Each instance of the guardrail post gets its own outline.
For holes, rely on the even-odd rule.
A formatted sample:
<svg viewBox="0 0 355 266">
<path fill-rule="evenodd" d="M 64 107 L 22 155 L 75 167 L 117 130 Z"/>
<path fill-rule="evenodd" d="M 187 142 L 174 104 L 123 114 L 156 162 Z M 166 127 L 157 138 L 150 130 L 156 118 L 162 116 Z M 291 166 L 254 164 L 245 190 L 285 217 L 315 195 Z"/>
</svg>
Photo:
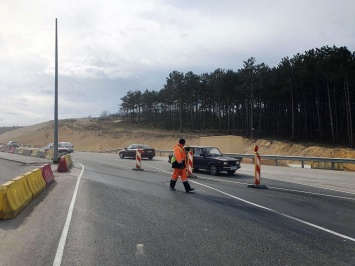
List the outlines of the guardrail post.
<svg viewBox="0 0 355 266">
<path fill-rule="evenodd" d="M 275 159 L 275 166 L 278 166 L 278 161 L 279 160 Z"/>
<path fill-rule="evenodd" d="M 301 164 L 302 168 L 304 168 L 304 161 L 302 159 Z"/>
</svg>

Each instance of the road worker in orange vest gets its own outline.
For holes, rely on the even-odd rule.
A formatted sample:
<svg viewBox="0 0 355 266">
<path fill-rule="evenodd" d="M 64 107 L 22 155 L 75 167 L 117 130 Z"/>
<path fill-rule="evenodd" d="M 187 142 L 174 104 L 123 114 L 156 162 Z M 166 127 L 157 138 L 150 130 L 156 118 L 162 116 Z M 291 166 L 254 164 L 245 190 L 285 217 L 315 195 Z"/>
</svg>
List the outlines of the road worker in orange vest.
<svg viewBox="0 0 355 266">
<path fill-rule="evenodd" d="M 184 148 L 185 144 L 185 139 L 180 139 L 178 144 L 174 147 L 174 154 L 172 158 L 171 157 L 172 168 L 174 168 L 174 170 L 170 183 L 170 189 L 172 190 L 176 190 L 175 187 L 178 177 L 180 176 L 184 186 L 186 192 L 190 192 L 194 190 L 194 188 L 191 188 L 189 182 L 188 184 L 188 179 L 186 171 L 186 152 Z"/>
</svg>

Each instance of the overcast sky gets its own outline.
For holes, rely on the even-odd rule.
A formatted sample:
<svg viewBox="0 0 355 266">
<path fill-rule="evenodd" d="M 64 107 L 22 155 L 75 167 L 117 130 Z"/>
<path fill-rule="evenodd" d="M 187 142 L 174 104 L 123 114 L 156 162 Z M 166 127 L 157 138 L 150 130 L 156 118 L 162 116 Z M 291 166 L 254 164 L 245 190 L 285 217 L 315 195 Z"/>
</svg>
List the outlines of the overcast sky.
<svg viewBox="0 0 355 266">
<path fill-rule="evenodd" d="M 54 107 L 55 27 L 55 18 L 58 18 L 59 60 L 59 119 L 86 117 L 98 117 L 105 109 L 111 114 L 118 111 L 121 98 L 130 90 L 160 90 L 166 82 L 166 78 L 174 69 L 184 73 L 191 71 L 196 74 L 213 72 L 216 68 L 239 70 L 247 58 L 256 57 L 256 63 L 265 63 L 271 67 L 277 65 L 283 57 L 305 52 L 313 48 L 319 48 L 326 45 L 345 46 L 351 51 L 355 51 L 355 0 L 349 0 L 99 0 L 95 1 L 85 0 L 0 0 L 0 126 L 23 126 L 36 124 L 54 119 Z"/>
</svg>

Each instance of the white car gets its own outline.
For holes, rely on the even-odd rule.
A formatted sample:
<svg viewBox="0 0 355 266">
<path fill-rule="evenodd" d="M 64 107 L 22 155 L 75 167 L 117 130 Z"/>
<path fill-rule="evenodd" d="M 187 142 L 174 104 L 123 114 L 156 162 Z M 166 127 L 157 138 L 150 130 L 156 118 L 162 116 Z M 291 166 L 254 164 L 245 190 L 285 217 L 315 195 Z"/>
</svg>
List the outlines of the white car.
<svg viewBox="0 0 355 266">
<path fill-rule="evenodd" d="M 8 147 L 19 147 L 19 144 L 15 141 L 10 141 L 5 145 Z"/>
<path fill-rule="evenodd" d="M 70 153 L 70 150 L 62 144 L 60 143 L 58 143 L 58 153 L 64 155 Z M 44 147 L 44 151 L 53 150 L 54 146 L 54 144 L 52 143 L 50 143 Z"/>
<path fill-rule="evenodd" d="M 74 145 L 69 142 L 58 142 L 63 145 L 69 149 L 70 153 L 73 153 L 74 151 Z"/>
</svg>

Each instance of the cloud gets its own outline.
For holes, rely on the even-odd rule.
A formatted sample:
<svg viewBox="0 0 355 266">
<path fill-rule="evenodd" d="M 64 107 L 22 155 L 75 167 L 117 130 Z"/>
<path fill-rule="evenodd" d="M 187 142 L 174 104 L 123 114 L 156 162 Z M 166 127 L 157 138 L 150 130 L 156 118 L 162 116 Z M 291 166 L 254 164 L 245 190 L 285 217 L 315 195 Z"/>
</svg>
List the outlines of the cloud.
<svg viewBox="0 0 355 266">
<path fill-rule="evenodd" d="M 58 18 L 59 76 L 59 117 L 98 115 L 105 109 L 112 113 L 117 112 L 120 99 L 130 90 L 160 90 L 170 72 L 176 70 L 184 72 L 191 71 L 197 74 L 213 72 L 217 68 L 232 69 L 236 70 L 242 67 L 243 61 L 253 56 L 259 63 L 263 62 L 271 66 L 277 65 L 283 57 L 294 55 L 316 47 L 327 45 L 346 46 L 354 52 L 355 46 L 355 17 L 353 13 L 355 2 L 348 0 L 331 1 L 327 0 L 306 1 L 276 0 L 271 1 L 211 0 L 180 1 L 168 0 L 114 0 L 90 1 L 16 0 L 4 0 L 0 4 L 0 95 L 7 95 L 0 98 L 0 126 L 28 125 L 53 119 L 55 18 Z"/>
</svg>

